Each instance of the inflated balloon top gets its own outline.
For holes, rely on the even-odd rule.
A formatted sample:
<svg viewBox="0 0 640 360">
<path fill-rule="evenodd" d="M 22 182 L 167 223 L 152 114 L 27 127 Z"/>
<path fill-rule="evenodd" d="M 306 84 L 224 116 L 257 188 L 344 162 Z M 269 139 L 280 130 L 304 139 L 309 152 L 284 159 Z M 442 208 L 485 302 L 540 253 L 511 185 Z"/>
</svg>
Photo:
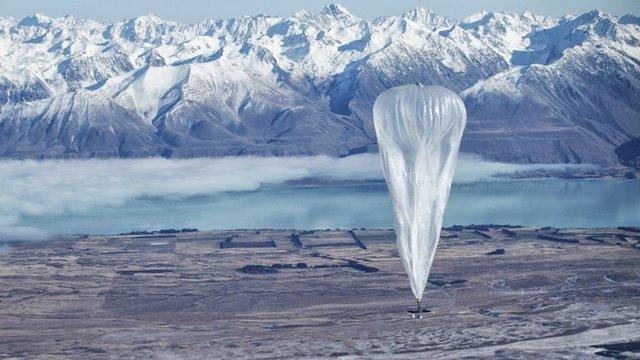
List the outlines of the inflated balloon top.
<svg viewBox="0 0 640 360">
<path fill-rule="evenodd" d="M 381 93 L 375 102 L 373 110 L 375 127 L 383 169 L 393 204 L 398 249 L 408 276 L 412 291 L 419 304 L 424 292 L 440 235 L 445 207 L 448 199 L 462 135 L 466 124 L 466 112 L 463 102 L 457 94 L 443 87 L 412 84 L 392 88 Z"/>
</svg>

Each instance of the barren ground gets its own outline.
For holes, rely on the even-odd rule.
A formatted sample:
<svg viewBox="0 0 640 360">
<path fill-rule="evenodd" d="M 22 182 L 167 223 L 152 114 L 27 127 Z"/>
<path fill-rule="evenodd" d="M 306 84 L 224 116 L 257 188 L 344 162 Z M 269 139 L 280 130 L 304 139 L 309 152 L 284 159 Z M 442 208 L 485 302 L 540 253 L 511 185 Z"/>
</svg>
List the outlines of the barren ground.
<svg viewBox="0 0 640 360">
<path fill-rule="evenodd" d="M 506 229 L 500 226 L 444 230 L 423 303 L 431 311 L 421 320 L 410 319 L 407 311 L 415 305 L 390 231 L 319 231 L 292 236 L 292 231 L 268 230 L 224 231 L 152 235 L 69 237 L 47 242 L 22 242 L 0 246 L 0 358 L 50 359 L 155 358 L 167 359 L 278 358 L 305 359 L 330 358 L 410 359 L 441 358 L 561 358 L 574 359 L 617 357 L 640 358 L 640 232 L 636 229 Z M 504 254 L 487 255 L 497 249 L 504 249 Z"/>
</svg>

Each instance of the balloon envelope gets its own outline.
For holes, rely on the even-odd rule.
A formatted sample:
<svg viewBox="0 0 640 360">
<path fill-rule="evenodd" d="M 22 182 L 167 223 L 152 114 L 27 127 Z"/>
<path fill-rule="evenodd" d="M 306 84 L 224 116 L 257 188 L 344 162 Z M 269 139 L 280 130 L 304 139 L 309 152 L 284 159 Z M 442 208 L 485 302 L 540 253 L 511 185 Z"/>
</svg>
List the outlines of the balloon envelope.
<svg viewBox="0 0 640 360">
<path fill-rule="evenodd" d="M 426 285 L 440 235 L 445 207 L 448 199 L 461 139 L 466 123 L 466 112 L 463 102 L 457 94 L 445 88 L 437 86 L 423 86 L 418 84 L 395 87 L 382 92 L 375 102 L 373 110 L 374 120 L 383 170 L 393 204 L 398 249 L 408 276 L 412 291 L 417 299 L 421 299 Z"/>
</svg>

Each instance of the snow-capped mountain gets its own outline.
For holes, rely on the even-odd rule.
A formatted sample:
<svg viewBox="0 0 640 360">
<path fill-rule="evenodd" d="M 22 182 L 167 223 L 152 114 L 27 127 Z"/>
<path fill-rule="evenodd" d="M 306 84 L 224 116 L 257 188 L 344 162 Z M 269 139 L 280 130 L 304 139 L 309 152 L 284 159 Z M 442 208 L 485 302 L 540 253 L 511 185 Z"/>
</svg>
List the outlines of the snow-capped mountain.
<svg viewBox="0 0 640 360">
<path fill-rule="evenodd" d="M 377 150 L 372 123 L 372 104 L 379 93 L 390 86 L 415 82 L 444 85 L 462 94 L 470 117 L 461 149 L 496 160 L 516 162 L 587 162 L 611 165 L 617 162 L 614 148 L 640 135 L 640 20 L 631 14 L 619 18 L 595 11 L 575 17 L 548 18 L 530 14 L 480 13 L 458 22 L 419 7 L 402 15 L 365 22 L 334 3 L 313 14 L 303 10 L 287 18 L 263 15 L 223 20 L 210 20 L 190 25 L 164 20 L 152 14 L 112 24 L 71 17 L 52 18 L 39 14 L 21 19 L 0 18 L 0 157 L 133 157 L 150 156 L 183 157 L 240 155 L 300 155 L 323 154 L 338 156 Z"/>
</svg>

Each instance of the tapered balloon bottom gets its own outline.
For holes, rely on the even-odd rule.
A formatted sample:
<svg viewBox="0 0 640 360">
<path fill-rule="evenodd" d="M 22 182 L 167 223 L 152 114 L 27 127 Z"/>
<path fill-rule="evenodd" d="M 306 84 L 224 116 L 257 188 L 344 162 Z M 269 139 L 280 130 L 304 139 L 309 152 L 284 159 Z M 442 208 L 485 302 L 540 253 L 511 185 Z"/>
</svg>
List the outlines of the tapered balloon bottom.
<svg viewBox="0 0 640 360">
<path fill-rule="evenodd" d="M 416 299 L 416 309 L 413 309 L 408 311 L 411 315 L 413 319 L 421 319 L 423 318 L 423 314 L 426 313 L 430 312 L 428 309 L 422 308 L 420 299 Z"/>
</svg>

